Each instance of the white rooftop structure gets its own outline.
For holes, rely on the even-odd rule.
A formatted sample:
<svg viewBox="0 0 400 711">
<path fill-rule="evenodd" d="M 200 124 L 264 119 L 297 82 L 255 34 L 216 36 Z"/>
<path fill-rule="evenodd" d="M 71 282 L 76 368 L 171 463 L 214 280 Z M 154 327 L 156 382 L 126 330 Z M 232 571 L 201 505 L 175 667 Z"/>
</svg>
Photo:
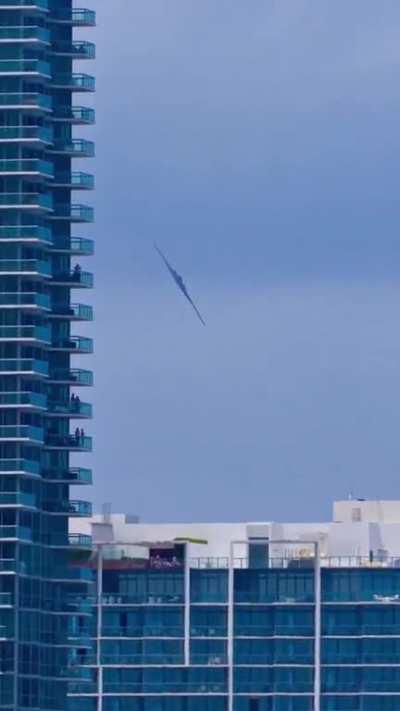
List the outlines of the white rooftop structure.
<svg viewBox="0 0 400 711">
<path fill-rule="evenodd" d="M 96 514 L 90 519 L 72 519 L 71 532 L 93 534 L 94 543 L 105 543 L 134 544 L 140 542 L 154 542 L 172 541 L 178 538 L 190 540 L 190 555 L 216 558 L 229 556 L 230 546 L 233 541 L 247 541 L 253 539 L 267 539 L 271 541 L 294 541 L 300 555 L 310 541 L 319 542 L 321 558 L 329 558 L 347 556 L 367 558 L 382 562 L 398 557 L 400 565 L 400 500 L 389 501 L 351 499 L 333 502 L 333 520 L 329 522 L 305 523 L 280 523 L 271 521 L 259 522 L 227 523 L 140 523 L 136 517 L 123 514 Z M 277 544 L 275 553 L 271 545 L 271 554 L 279 556 L 285 553 L 283 544 Z"/>
</svg>

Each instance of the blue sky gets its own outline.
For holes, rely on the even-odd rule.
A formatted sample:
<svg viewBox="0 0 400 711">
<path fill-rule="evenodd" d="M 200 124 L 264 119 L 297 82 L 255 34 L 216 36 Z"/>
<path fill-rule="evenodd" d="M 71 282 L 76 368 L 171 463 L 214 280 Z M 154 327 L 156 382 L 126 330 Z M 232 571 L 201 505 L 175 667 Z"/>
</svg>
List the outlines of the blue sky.
<svg viewBox="0 0 400 711">
<path fill-rule="evenodd" d="M 397 0 L 354 0 L 350 3 L 314 0 L 253 0 L 249 3 L 220 0 L 112 0 L 97 0 L 98 28 L 81 34 L 97 42 L 97 128 L 77 131 L 81 137 L 94 133 L 97 144 L 95 208 L 96 323 L 89 329 L 96 339 L 94 404 L 96 418 L 90 427 L 95 437 L 93 497 L 97 508 L 110 500 L 114 511 L 137 513 L 147 520 L 326 519 L 332 499 L 348 496 L 398 498 L 400 386 L 399 287 L 400 148 L 398 123 L 400 100 L 398 88 L 400 6 Z M 151 246 L 156 239 L 186 281 L 208 324 L 204 330 L 171 282 Z"/>
</svg>

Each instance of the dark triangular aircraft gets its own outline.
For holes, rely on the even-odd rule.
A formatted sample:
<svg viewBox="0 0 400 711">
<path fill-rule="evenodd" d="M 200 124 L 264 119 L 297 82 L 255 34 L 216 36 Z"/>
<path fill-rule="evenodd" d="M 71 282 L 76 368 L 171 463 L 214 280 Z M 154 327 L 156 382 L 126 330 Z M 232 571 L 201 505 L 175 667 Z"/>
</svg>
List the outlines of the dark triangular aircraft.
<svg viewBox="0 0 400 711">
<path fill-rule="evenodd" d="M 190 296 L 184 283 L 183 279 L 169 263 L 165 256 L 156 244 L 154 244 L 155 249 L 159 254 L 163 261 L 176 284 L 187 300 L 188 300 L 202 324 L 205 326 L 206 324 L 201 315 L 195 304 L 192 300 Z"/>
</svg>

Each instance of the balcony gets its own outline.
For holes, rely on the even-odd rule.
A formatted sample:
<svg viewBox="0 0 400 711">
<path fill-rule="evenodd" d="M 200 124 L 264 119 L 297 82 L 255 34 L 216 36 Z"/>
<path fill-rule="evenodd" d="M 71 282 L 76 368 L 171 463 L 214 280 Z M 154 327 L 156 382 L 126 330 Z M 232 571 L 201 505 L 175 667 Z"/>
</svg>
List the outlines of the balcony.
<svg viewBox="0 0 400 711">
<path fill-rule="evenodd" d="M 92 190 L 94 187 L 94 176 L 91 174 L 79 171 L 75 171 L 71 173 L 56 173 L 52 187 L 57 187 L 68 188 L 74 190 Z"/>
<path fill-rule="evenodd" d="M 22 492 L 12 492 L 8 493 L 0 492 L 0 507 L 7 507 L 5 506 L 13 507 L 34 509 L 37 508 L 37 503 L 36 498 L 33 494 Z"/>
<path fill-rule="evenodd" d="M 52 245 L 52 231 L 46 227 L 36 225 L 32 226 L 27 226 L 23 225 L 19 226 L 11 225 L 0 225 L 0 242 L 18 242 L 31 243 L 39 245 Z"/>
<path fill-rule="evenodd" d="M 42 344 L 50 345 L 51 341 L 51 329 L 47 326 L 30 325 L 28 326 L 22 325 L 24 326 L 0 326 L 0 341 L 15 342 L 22 342 L 34 345 L 44 345 Z"/>
<path fill-rule="evenodd" d="M 79 387 L 92 386 L 93 384 L 93 375 L 92 371 L 75 368 L 76 369 L 64 370 L 56 370 L 52 372 L 49 378 L 49 382 L 68 385 L 75 385 Z"/>
<path fill-rule="evenodd" d="M 49 18 L 49 21 L 59 24 L 65 24 L 77 27 L 93 27 L 96 23 L 96 14 L 93 10 L 78 8 L 74 8 L 72 9 L 65 9 L 55 10 Z"/>
<path fill-rule="evenodd" d="M 75 158 L 89 158 L 94 156 L 95 152 L 94 143 L 83 139 L 73 139 L 69 142 L 61 141 L 56 141 L 56 142 L 50 151 L 53 154 L 68 156 Z"/>
<path fill-rule="evenodd" d="M 72 549 L 70 548 L 79 549 L 91 549 L 92 545 L 92 538 L 90 535 L 80 534 L 50 534 L 46 543 L 50 546 Z M 68 577 L 72 572 L 73 568 L 68 568 Z M 91 576 L 92 580 L 92 574 L 90 570 Z"/>
<path fill-rule="evenodd" d="M 18 308 L 22 310 L 31 311 L 31 310 L 46 311 L 50 310 L 50 297 L 46 294 L 34 292 L 24 292 L 10 293 L 0 293 L 0 308 L 10 308 L 14 309 Z"/>
<path fill-rule="evenodd" d="M 79 398 L 75 398 L 68 403 L 56 402 L 49 402 L 48 407 L 48 416 L 66 417 L 76 419 L 88 419 L 92 417 L 93 409 L 91 404 L 85 402 L 81 402 Z M 1 406 L 1 399 L 0 404 Z"/>
<path fill-rule="evenodd" d="M 94 212 L 93 208 L 82 204 L 55 204 L 53 213 L 50 219 L 59 221 L 63 220 L 73 223 L 91 223 L 94 219 Z"/>
<path fill-rule="evenodd" d="M 51 51 L 53 55 L 70 57 L 81 60 L 90 59 L 94 59 L 96 55 L 96 46 L 93 42 L 76 40 L 71 42 L 56 42 Z"/>
<path fill-rule="evenodd" d="M 43 475 L 46 480 L 53 483 L 64 483 L 72 485 L 92 485 L 92 470 L 78 467 L 63 471 L 55 470 L 47 470 L 43 472 Z"/>
<path fill-rule="evenodd" d="M 58 106 L 51 118 L 55 122 L 66 122 L 75 125 L 93 125 L 95 122 L 95 110 L 92 108 L 76 106 L 71 107 L 65 106 Z"/>
<path fill-rule="evenodd" d="M 2 177 L 11 176 L 28 178 L 32 177 L 36 181 L 43 179 L 47 180 L 54 177 L 54 168 L 52 163 L 38 159 L 7 159 L 3 160 L 0 160 L 0 176 Z"/>
<path fill-rule="evenodd" d="M 45 448 L 48 450 L 56 449 L 57 450 L 64 450 L 78 452 L 92 452 L 92 438 L 85 436 L 76 436 L 71 434 L 69 435 L 49 435 L 46 439 Z"/>
<path fill-rule="evenodd" d="M 31 59 L 22 59 L 20 60 L 0 60 L 0 77 L 6 78 L 10 76 L 21 76 L 36 80 L 47 80 L 51 78 L 51 68 L 49 63 L 43 60 Z"/>
<path fill-rule="evenodd" d="M 68 254 L 72 256 L 90 256 L 94 254 L 94 241 L 89 239 L 81 238 L 75 238 L 66 238 L 67 242 L 59 243 L 54 244 L 51 250 L 52 253 L 59 253 Z"/>
<path fill-rule="evenodd" d="M 95 92 L 95 78 L 90 75 L 82 73 L 64 73 L 54 75 L 52 82 L 52 88 L 55 89 L 66 90 L 74 92 Z M 0 75 L 1 73 L 1 60 L 0 62 Z"/>
<path fill-rule="evenodd" d="M 41 13 L 47 13 L 49 9 L 49 5 L 48 0 L 0 0 L 0 11 L 5 10 L 10 11 L 21 10 L 25 12 L 34 13 L 36 12 Z"/>
<path fill-rule="evenodd" d="M 33 460 L 21 459 L 0 459 L 0 471 L 2 475 L 10 474 L 13 475 L 17 474 L 21 475 L 36 476 L 40 476 L 40 466 L 39 462 Z"/>
<path fill-rule="evenodd" d="M 80 354 L 89 354 L 93 353 L 93 341 L 91 338 L 76 336 L 71 336 L 68 338 L 52 342 L 51 347 L 51 351 L 59 351 Z"/>
<path fill-rule="evenodd" d="M 32 378 L 39 378 L 48 377 L 49 369 L 47 361 L 43 361 L 35 359 L 0 359 L 0 373 L 3 375 L 19 375 L 28 376 Z"/>
<path fill-rule="evenodd" d="M 39 143 L 47 146 L 53 142 L 53 132 L 51 128 L 37 125 L 38 126 L 20 126 L 0 127 L 0 142 L 7 143 L 13 142 L 22 143 L 29 145 L 34 145 Z"/>
<path fill-rule="evenodd" d="M 44 432 L 42 428 L 27 426 L 0 426 L 0 442 L 23 442 L 32 445 L 42 445 L 44 441 Z"/>
<path fill-rule="evenodd" d="M 21 92 L 17 94 L 15 93 L 0 92 L 0 106 L 1 110 L 17 110 L 32 111 L 42 113 L 49 113 L 52 109 L 52 98 L 46 94 Z"/>
<path fill-rule="evenodd" d="M 49 45 L 51 42 L 51 35 L 49 30 L 39 26 L 19 25 L 21 26 L 0 26 L 0 44 L 13 43 L 11 44 L 19 43 L 37 45 Z"/>
<path fill-rule="evenodd" d="M 94 315 L 92 306 L 84 304 L 76 304 L 64 305 L 54 305 L 51 312 L 48 315 L 48 317 L 73 321 L 93 321 Z"/>
<path fill-rule="evenodd" d="M 93 288 L 93 274 L 89 272 L 82 271 L 78 268 L 75 267 L 70 273 L 61 273 L 53 275 L 52 284 L 59 286 L 65 286 L 73 288 Z"/>
<path fill-rule="evenodd" d="M 13 409 L 41 411 L 46 410 L 47 404 L 47 398 L 44 394 L 32 392 L 20 392 L 14 393 L 8 392 L 0 393 L 0 408 L 5 409 Z"/>
<path fill-rule="evenodd" d="M 73 517 L 87 517 L 92 515 L 92 505 L 90 502 L 77 500 L 60 500 L 49 500 L 44 502 L 43 507 L 46 512 L 56 515 L 67 515 Z"/>
<path fill-rule="evenodd" d="M 0 193 L 0 210 L 13 210 L 43 213 L 52 212 L 53 206 L 52 195 L 43 193 Z"/>
<path fill-rule="evenodd" d="M 49 278 L 51 275 L 51 268 L 50 263 L 42 260 L 8 260 L 0 259 L 0 276 L 20 276 L 40 278 Z M 0 198 L 2 197 L 0 193 Z"/>
</svg>

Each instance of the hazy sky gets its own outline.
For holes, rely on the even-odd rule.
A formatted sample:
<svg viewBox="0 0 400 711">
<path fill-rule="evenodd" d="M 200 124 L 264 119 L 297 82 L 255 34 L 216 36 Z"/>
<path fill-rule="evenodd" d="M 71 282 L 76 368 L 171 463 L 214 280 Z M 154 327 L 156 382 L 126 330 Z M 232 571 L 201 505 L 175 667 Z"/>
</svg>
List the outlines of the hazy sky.
<svg viewBox="0 0 400 711">
<path fill-rule="evenodd" d="M 399 332 L 400 192 L 400 3 L 396 0 L 123 0 L 91 0 L 98 17 L 98 28 L 80 33 L 97 43 L 98 59 L 79 68 L 97 74 L 97 128 L 77 130 L 75 136 L 96 136 L 97 157 L 93 164 L 97 179 L 95 228 L 75 231 L 96 238 L 95 324 L 89 330 L 96 338 L 95 391 L 81 394 L 94 400 L 95 420 L 86 429 L 95 435 L 93 499 L 97 508 L 109 500 L 114 510 L 135 513 L 147 520 L 327 519 L 333 499 L 347 496 L 400 498 L 400 336 Z M 203 328 L 172 283 L 151 246 L 156 240 L 182 275 L 208 324 Z"/>
</svg>

